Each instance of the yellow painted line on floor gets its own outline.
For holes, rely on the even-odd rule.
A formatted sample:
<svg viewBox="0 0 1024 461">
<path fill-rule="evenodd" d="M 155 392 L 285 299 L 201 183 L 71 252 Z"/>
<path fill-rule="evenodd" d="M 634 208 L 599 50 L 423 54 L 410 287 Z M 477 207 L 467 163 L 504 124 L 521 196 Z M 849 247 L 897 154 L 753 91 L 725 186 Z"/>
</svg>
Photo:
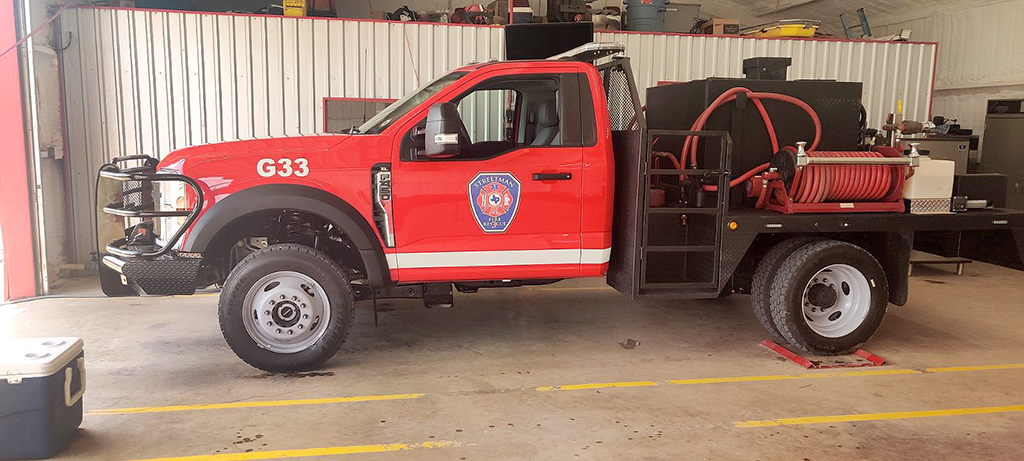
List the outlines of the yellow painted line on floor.
<svg viewBox="0 0 1024 461">
<path fill-rule="evenodd" d="M 1024 369 L 1024 363 L 1008 364 L 925 368 L 924 370 L 902 369 L 860 369 L 841 371 L 831 371 L 797 374 L 763 375 L 699 378 L 669 380 L 664 383 L 679 385 L 690 385 L 734 383 L 867 376 L 917 375 L 932 373 Z M 312 399 L 240 402 L 204 404 L 193 404 L 105 409 L 89 411 L 86 415 L 119 415 L 187 411 L 291 406 L 416 399 L 424 396 L 423 392 L 406 394 L 378 395 Z M 631 381 L 623 382 L 590 383 L 535 387 L 535 391 L 577 390 L 588 390 L 612 388 L 649 387 L 660 385 L 658 381 Z"/>
<path fill-rule="evenodd" d="M 916 370 L 906 369 L 884 369 L 882 370 L 859 370 L 832 372 L 812 373 L 785 375 L 768 375 L 746 376 L 711 378 L 701 378 L 674 380 L 667 381 L 667 383 L 681 385 L 708 384 L 786 380 L 818 378 L 828 378 L 862 376 L 876 376 L 921 374 L 922 372 Z"/>
<path fill-rule="evenodd" d="M 921 371 L 906 369 L 884 369 L 882 370 L 860 370 L 782 375 L 767 375 L 700 378 L 673 380 L 665 381 L 670 384 L 685 385 L 730 383 L 820 378 L 827 378 L 861 376 L 874 376 L 920 374 Z M 565 385 L 537 387 L 538 391 L 598 389 L 605 388 L 658 386 L 658 382 L 650 381 L 637 381 L 633 382 L 621 382 Z"/>
<path fill-rule="evenodd" d="M 915 418 L 974 415 L 999 413 L 1024 412 L 1024 405 L 1012 405 L 1008 406 L 1001 406 L 915 411 L 880 413 L 798 417 L 735 422 L 734 426 L 743 428 L 760 427 L 833 423 L 907 419 Z"/>
<path fill-rule="evenodd" d="M 362 396 L 310 399 L 219 403 L 211 404 L 195 404 L 125 408 L 117 408 L 89 411 L 87 415 L 116 415 L 168 412 L 225 409 L 251 408 L 308 405 L 316 405 L 357 402 L 417 399 L 425 395 L 419 392 L 419 394 L 402 394 Z"/>
<path fill-rule="evenodd" d="M 1015 364 L 986 365 L 972 366 L 939 367 L 927 368 L 924 371 L 933 373 L 952 372 L 978 371 L 993 370 L 1024 369 L 1024 363 L 1019 363 Z"/>
<path fill-rule="evenodd" d="M 827 371 L 798 374 L 760 375 L 724 377 L 696 378 L 672 380 L 665 381 L 670 384 L 681 385 L 692 385 L 755 382 L 807 379 L 816 379 L 850 377 L 888 376 L 899 375 L 918 375 L 930 373 L 979 371 L 992 370 L 1024 369 L 1024 364 L 1002 364 L 1000 365 L 989 365 L 927 368 L 923 370 L 905 369 L 857 369 L 841 371 Z M 659 383 L 652 381 L 638 381 L 632 382 L 581 384 L 537 387 L 537 391 L 599 389 L 603 388 L 655 386 Z"/>
<path fill-rule="evenodd" d="M 422 443 L 408 444 L 402 443 L 367 445 L 343 446 L 316 448 L 249 452 L 245 453 L 227 453 L 221 454 L 157 458 L 142 459 L 134 461 L 243 461 L 273 459 L 359 454 L 391 452 L 424 449 L 448 448 L 461 446 L 460 442 L 450 441 L 430 441 Z"/>
<path fill-rule="evenodd" d="M 540 391 L 567 390 L 585 390 L 592 389 L 615 388 L 640 387 L 657 386 L 657 383 L 650 381 L 635 381 L 633 382 L 617 382 L 601 383 L 579 384 L 555 386 L 547 386 L 535 388 Z"/>
</svg>

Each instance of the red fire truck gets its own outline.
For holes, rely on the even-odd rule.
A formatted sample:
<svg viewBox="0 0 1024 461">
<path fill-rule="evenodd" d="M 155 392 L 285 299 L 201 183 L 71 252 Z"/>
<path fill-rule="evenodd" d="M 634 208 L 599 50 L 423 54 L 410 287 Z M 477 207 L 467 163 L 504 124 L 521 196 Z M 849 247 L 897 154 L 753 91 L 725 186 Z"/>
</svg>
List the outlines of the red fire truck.
<svg viewBox="0 0 1024 461">
<path fill-rule="evenodd" d="M 647 89 L 647 111 L 642 110 L 627 58 L 616 55 L 622 48 L 594 43 L 548 60 L 477 63 L 443 74 L 345 134 L 231 142 L 181 149 L 159 160 L 148 156 L 119 157 L 100 169 L 100 177 L 121 182 L 121 199 L 102 210 L 125 220 L 125 236 L 105 246 L 101 267 L 102 290 L 110 296 L 193 294 L 198 287 L 220 286 L 219 319 L 225 339 L 238 356 L 256 368 L 276 372 L 313 369 L 337 353 L 351 328 L 356 301 L 386 298 L 422 298 L 428 307 L 452 305 L 454 289 L 467 294 L 484 288 L 547 284 L 566 278 L 607 276 L 607 283 L 628 297 L 714 298 L 730 293 L 749 293 L 758 318 L 772 336 L 816 354 L 845 354 L 872 337 L 890 304 L 906 303 L 909 256 L 916 237 L 956 238 L 958 253 L 1023 270 L 1024 213 L 992 207 L 960 213 L 943 213 L 908 213 L 901 193 L 922 163 L 916 150 L 904 148 L 894 127 L 886 144 L 872 144 L 862 122 L 859 83 L 710 79 Z M 160 182 L 185 185 L 185 205 L 171 208 L 156 205 Z M 178 226 L 156 226 L 162 220 L 181 220 Z"/>
</svg>

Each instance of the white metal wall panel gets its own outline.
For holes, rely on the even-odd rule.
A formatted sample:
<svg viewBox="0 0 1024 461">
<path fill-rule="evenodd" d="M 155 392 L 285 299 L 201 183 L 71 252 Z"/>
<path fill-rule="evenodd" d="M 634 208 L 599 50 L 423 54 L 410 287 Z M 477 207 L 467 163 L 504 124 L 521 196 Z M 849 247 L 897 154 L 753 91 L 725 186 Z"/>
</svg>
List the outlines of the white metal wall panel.
<svg viewBox="0 0 1024 461">
<path fill-rule="evenodd" d="M 639 88 L 654 86 L 660 81 L 686 81 L 711 77 L 742 77 L 742 60 L 751 57 L 791 57 L 793 62 L 788 75 L 789 79 L 830 79 L 863 83 L 863 101 L 869 117 L 869 126 L 880 127 L 887 114 L 896 111 L 898 103 L 902 100 L 904 117 L 919 120 L 929 118 L 931 96 L 937 45 L 930 43 L 900 42 L 877 42 L 833 40 L 774 39 L 618 32 L 599 32 L 594 35 L 597 41 L 624 43 Z M 641 91 L 641 101 L 645 100 L 645 93 Z"/>
<path fill-rule="evenodd" d="M 316 134 L 322 131 L 323 97 L 397 98 L 453 68 L 472 62 L 503 58 L 504 31 L 497 27 L 192 13 L 83 7 L 65 10 L 60 21 L 63 32 L 71 32 L 71 46 L 62 53 L 73 210 L 78 261 L 87 261 L 91 240 L 93 184 L 96 169 L 112 157 L 142 153 L 161 157 L 183 147 L 230 140 Z M 615 32 L 598 32 L 595 39 L 624 43 L 641 89 L 663 80 L 683 81 L 708 77 L 741 77 L 741 59 L 756 56 L 792 56 L 791 78 L 825 78 L 864 82 L 864 99 L 873 127 L 903 99 L 906 118 L 927 118 L 936 50 L 935 44 L 760 39 Z M 488 133 L 501 129 L 501 121 L 484 118 L 502 103 L 482 99 L 474 104 L 466 127 Z"/>
</svg>

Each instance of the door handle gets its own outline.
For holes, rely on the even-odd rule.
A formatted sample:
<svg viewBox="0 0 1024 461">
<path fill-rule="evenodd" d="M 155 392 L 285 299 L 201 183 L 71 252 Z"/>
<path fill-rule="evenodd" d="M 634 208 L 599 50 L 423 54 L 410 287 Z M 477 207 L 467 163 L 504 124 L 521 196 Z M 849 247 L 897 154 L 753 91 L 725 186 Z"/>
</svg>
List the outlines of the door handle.
<svg viewBox="0 0 1024 461">
<path fill-rule="evenodd" d="M 533 173 L 532 178 L 535 181 L 560 180 L 572 180 L 572 173 Z"/>
</svg>

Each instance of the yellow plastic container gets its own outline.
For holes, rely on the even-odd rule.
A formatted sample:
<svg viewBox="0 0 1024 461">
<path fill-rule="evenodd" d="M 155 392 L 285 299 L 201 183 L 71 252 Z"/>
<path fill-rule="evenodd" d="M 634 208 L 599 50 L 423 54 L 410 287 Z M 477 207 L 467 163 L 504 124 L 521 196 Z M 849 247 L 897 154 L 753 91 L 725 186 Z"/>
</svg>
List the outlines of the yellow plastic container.
<svg viewBox="0 0 1024 461">
<path fill-rule="evenodd" d="M 778 21 L 780 22 L 765 24 L 745 29 L 740 33 L 745 36 L 764 37 L 813 37 L 821 23 L 817 21 Z"/>
<path fill-rule="evenodd" d="M 306 16 L 307 12 L 307 4 L 306 0 L 284 0 L 283 2 L 284 16 Z"/>
</svg>

